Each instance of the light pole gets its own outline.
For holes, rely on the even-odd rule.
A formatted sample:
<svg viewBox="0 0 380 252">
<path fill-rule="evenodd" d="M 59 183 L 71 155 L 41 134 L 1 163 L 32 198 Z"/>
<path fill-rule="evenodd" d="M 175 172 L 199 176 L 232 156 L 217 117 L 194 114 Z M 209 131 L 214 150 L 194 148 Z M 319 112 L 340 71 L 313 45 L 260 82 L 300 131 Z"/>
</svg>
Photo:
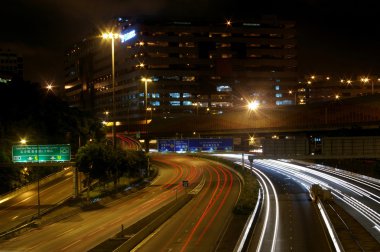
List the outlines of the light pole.
<svg viewBox="0 0 380 252">
<path fill-rule="evenodd" d="M 253 113 L 254 112 L 259 108 L 260 104 L 257 100 L 252 101 L 248 102 L 247 109 L 248 107 L 249 114 Z M 255 128 L 254 123 L 252 123 L 252 127 L 253 135 L 251 136 L 250 137 L 248 145 L 250 145 L 251 142 L 254 148 L 254 146 L 255 139 L 254 134 Z M 252 117 L 250 116 L 249 116 L 250 118 Z"/>
<path fill-rule="evenodd" d="M 148 137 L 147 116 L 147 109 L 148 111 L 147 103 L 147 86 L 148 82 L 152 82 L 152 80 L 153 79 L 144 77 L 141 79 L 144 83 L 145 87 L 144 98 L 145 96 L 145 132 L 146 130 L 145 135 L 146 135 L 145 144 L 146 152 L 149 152 L 149 141 Z"/>
<path fill-rule="evenodd" d="M 366 85 L 370 80 L 371 82 L 371 93 L 374 94 L 374 82 L 367 77 L 363 77 L 365 78 L 361 78 L 361 82 L 362 82 Z"/>
<path fill-rule="evenodd" d="M 114 43 L 115 39 L 117 39 L 121 37 L 120 35 L 121 34 L 109 32 L 111 33 L 103 33 L 102 36 L 103 39 L 111 39 L 111 44 L 112 64 L 112 139 L 113 147 L 115 150 L 116 144 L 116 134 L 115 123 L 116 125 L 115 118 L 116 114 L 115 101 L 115 68 Z"/>
<path fill-rule="evenodd" d="M 40 180 L 39 169 L 37 169 L 37 218 L 40 218 Z M 37 161 L 39 165 L 39 145 L 37 145 L 37 151 L 36 156 L 37 154 Z M 22 145 L 26 145 L 27 144 L 27 140 L 25 139 L 21 139 L 20 142 Z"/>
<path fill-rule="evenodd" d="M 289 90 L 288 94 L 289 92 L 289 95 L 292 95 L 293 93 L 294 92 L 294 105 L 297 105 L 297 92 L 296 92 L 292 90 Z"/>
</svg>

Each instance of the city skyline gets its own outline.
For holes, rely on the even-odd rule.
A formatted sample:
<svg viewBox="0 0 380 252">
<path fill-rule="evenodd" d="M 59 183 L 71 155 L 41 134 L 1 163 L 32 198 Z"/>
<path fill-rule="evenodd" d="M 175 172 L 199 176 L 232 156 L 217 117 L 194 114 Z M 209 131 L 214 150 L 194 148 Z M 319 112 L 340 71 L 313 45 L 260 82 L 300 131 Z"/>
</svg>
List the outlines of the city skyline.
<svg viewBox="0 0 380 252">
<path fill-rule="evenodd" d="M 376 74 L 376 57 L 379 51 L 376 46 L 378 41 L 378 25 L 375 18 L 378 3 L 367 1 L 345 1 L 344 5 L 338 2 L 330 3 L 324 0 L 306 1 L 281 1 L 251 2 L 255 9 L 243 2 L 215 1 L 200 1 L 196 3 L 188 1 L 154 1 L 98 1 L 94 3 L 87 1 L 68 1 L 62 2 L 56 1 L 36 0 L 26 2 L 18 0 L 2 4 L 7 11 L 1 18 L 1 26 L 2 34 L 0 42 L 0 48 L 4 50 L 10 49 L 24 56 L 25 79 L 39 82 L 50 81 L 62 83 L 64 50 L 72 44 L 86 37 L 91 32 L 102 27 L 100 26 L 115 16 L 142 15 L 183 16 L 187 13 L 191 13 L 196 17 L 224 17 L 233 21 L 242 16 L 247 17 L 253 17 L 259 15 L 277 15 L 280 19 L 297 21 L 297 30 L 299 72 L 303 74 L 335 73 L 348 74 Z"/>
</svg>

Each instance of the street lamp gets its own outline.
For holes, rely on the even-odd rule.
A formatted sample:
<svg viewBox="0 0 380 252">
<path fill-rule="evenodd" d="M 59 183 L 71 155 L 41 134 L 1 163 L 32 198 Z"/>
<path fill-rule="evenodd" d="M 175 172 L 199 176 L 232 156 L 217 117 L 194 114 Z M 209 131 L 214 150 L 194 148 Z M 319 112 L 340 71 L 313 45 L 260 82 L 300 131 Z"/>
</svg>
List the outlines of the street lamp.
<svg viewBox="0 0 380 252">
<path fill-rule="evenodd" d="M 254 100 L 255 101 L 252 101 L 248 103 L 248 107 L 249 111 L 254 111 L 258 109 L 259 105 L 260 105 L 258 101 Z"/>
<path fill-rule="evenodd" d="M 144 77 L 141 79 L 144 83 L 145 87 L 144 98 L 145 96 L 145 127 L 146 135 L 145 144 L 146 152 L 149 152 L 149 141 L 148 137 L 147 116 L 148 107 L 147 106 L 147 86 L 148 82 L 152 82 L 152 80 L 153 79 Z"/>
<path fill-rule="evenodd" d="M 294 93 L 294 105 L 297 105 L 297 92 L 292 90 L 288 90 L 290 91 L 288 92 L 290 96 L 291 95 Z"/>
<path fill-rule="evenodd" d="M 362 82 L 366 85 L 370 80 L 371 82 L 371 93 L 374 94 L 374 82 L 369 79 L 368 77 L 363 77 L 365 78 L 361 78 L 361 82 Z"/>
<path fill-rule="evenodd" d="M 39 171 L 37 168 L 37 218 L 40 218 L 40 200 L 40 178 Z M 25 138 L 21 138 L 23 139 L 20 139 L 20 144 L 25 145 L 27 144 L 27 140 Z M 37 145 L 37 161 L 39 164 L 39 145 Z"/>
<path fill-rule="evenodd" d="M 113 148 L 117 147 L 116 146 L 116 139 L 115 118 L 116 114 L 115 103 L 115 68 L 114 43 L 115 39 L 121 38 L 121 35 L 117 33 L 113 33 L 111 32 L 109 33 L 104 33 L 102 34 L 102 38 L 107 40 L 110 39 L 111 39 L 111 44 L 112 64 L 112 122 L 112 138 Z"/>
<path fill-rule="evenodd" d="M 49 81 L 46 85 L 46 88 L 48 92 L 51 91 L 52 91 L 53 87 L 52 83 L 50 82 Z"/>
<path fill-rule="evenodd" d="M 255 100 L 248 102 L 247 107 L 250 114 L 255 111 L 260 107 L 260 103 L 256 100 Z M 254 125 L 252 125 L 253 135 L 249 137 L 249 142 L 248 144 L 252 143 L 253 146 L 254 144 L 255 139 L 254 134 L 254 127 L 255 129 Z M 250 115 L 249 117 L 251 117 Z"/>
</svg>

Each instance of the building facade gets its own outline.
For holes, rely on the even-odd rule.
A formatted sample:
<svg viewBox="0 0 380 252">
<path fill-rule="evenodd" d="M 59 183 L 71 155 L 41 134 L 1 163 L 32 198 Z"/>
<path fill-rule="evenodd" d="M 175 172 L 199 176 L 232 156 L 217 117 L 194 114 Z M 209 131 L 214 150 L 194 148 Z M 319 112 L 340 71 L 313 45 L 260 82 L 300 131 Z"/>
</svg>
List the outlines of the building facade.
<svg viewBox="0 0 380 252">
<path fill-rule="evenodd" d="M 373 75 L 359 75 L 348 78 L 344 78 L 330 75 L 318 75 L 304 76 L 303 80 L 299 82 L 298 88 L 296 88 L 294 94 L 296 98 L 297 104 L 306 104 L 330 101 L 363 96 L 371 95 L 379 93 L 380 87 L 380 80 L 379 76 L 371 74 Z"/>
<path fill-rule="evenodd" d="M 281 21 L 274 17 L 270 17 L 257 20 L 247 20 L 235 22 L 182 21 L 130 18 L 119 18 L 112 23 L 112 31 L 123 35 L 114 40 L 114 52 L 115 82 L 112 78 L 112 60 L 111 40 L 101 39 L 100 32 L 74 45 L 66 52 L 65 69 L 65 90 L 66 98 L 71 105 L 94 111 L 106 121 L 115 120 L 121 124 L 143 123 L 148 111 L 148 117 L 174 117 L 179 114 L 188 113 L 196 114 L 201 113 L 220 114 L 228 110 L 244 108 L 249 101 L 256 100 L 264 106 L 273 106 L 294 104 L 293 95 L 288 92 L 297 86 L 297 63 L 295 22 Z M 115 105 L 115 115 L 111 115 Z"/>
<path fill-rule="evenodd" d="M 23 79 L 23 58 L 18 54 L 8 49 L 9 50 L 1 50 L 0 48 L 0 83 L 6 83 L 10 82 L 13 78 Z"/>
</svg>

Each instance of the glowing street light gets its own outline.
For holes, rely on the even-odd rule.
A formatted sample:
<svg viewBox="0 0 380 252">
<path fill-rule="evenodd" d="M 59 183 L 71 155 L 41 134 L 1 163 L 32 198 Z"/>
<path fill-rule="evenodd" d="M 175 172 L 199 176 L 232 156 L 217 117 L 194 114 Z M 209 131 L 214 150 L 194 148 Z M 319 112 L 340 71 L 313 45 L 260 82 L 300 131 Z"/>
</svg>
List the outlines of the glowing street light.
<svg viewBox="0 0 380 252">
<path fill-rule="evenodd" d="M 249 112 L 253 112 L 257 110 L 259 108 L 260 104 L 257 100 L 253 100 L 255 101 L 250 101 L 247 105 L 247 107 L 249 111 Z M 249 145 L 254 144 L 255 140 L 254 134 L 255 128 L 254 121 L 255 120 L 251 119 L 253 126 L 252 124 L 253 135 L 249 137 Z M 251 118 L 251 115 L 248 116 Z"/>
<path fill-rule="evenodd" d="M 115 39 L 118 39 L 122 37 L 120 34 L 116 33 L 108 32 L 110 33 L 104 33 L 102 34 L 102 38 L 108 40 L 110 39 L 111 40 L 111 44 L 112 64 L 112 138 L 113 148 L 117 147 L 116 146 L 116 138 L 115 119 L 116 114 L 115 103 L 115 60 L 114 51 L 115 51 L 114 47 L 114 43 Z"/>
<path fill-rule="evenodd" d="M 144 94 L 145 100 L 145 122 L 146 138 L 145 142 L 146 152 L 149 152 L 149 141 L 148 137 L 147 116 L 148 109 L 147 104 L 147 86 L 148 82 L 152 82 L 152 80 L 153 79 L 144 77 L 140 80 L 144 82 L 145 88 Z"/>
<path fill-rule="evenodd" d="M 361 78 L 361 82 L 363 82 L 366 86 L 367 83 L 371 81 L 371 93 L 374 94 L 374 82 L 369 79 L 368 77 L 363 77 L 365 78 Z"/>
<path fill-rule="evenodd" d="M 53 89 L 53 85 L 51 83 L 47 83 L 46 88 L 49 92 L 50 91 Z"/>
<path fill-rule="evenodd" d="M 248 103 L 248 109 L 249 111 L 253 111 L 257 110 L 260 105 L 258 101 L 254 100 L 256 101 L 252 101 Z"/>
</svg>

